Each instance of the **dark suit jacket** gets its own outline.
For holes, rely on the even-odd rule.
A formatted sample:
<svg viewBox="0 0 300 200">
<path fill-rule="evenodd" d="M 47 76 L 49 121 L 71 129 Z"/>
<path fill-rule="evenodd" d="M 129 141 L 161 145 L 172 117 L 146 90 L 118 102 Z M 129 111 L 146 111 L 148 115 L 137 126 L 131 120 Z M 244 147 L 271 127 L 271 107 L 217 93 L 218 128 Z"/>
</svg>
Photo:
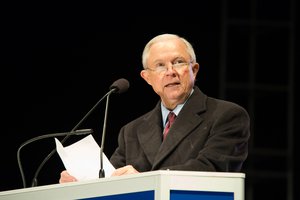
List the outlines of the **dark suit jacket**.
<svg viewBox="0 0 300 200">
<path fill-rule="evenodd" d="M 194 87 L 195 90 L 180 112 L 170 130 L 166 139 L 162 143 L 162 115 L 159 101 L 153 110 L 134 120 L 121 128 L 119 135 L 117 148 L 110 159 L 115 168 L 122 167 L 129 164 L 141 172 L 162 169 L 200 171 L 213 171 L 236 172 L 240 171 L 248 153 L 248 141 L 250 134 L 250 121 L 247 111 L 235 103 L 208 97 L 200 91 L 198 87 Z"/>
</svg>

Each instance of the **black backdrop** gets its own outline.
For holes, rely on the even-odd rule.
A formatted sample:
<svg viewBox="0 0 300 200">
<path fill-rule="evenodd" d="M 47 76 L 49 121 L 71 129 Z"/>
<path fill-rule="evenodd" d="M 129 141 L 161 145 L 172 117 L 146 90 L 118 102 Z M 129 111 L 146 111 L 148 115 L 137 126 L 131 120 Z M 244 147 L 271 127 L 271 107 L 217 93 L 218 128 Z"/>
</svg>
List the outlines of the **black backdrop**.
<svg viewBox="0 0 300 200">
<path fill-rule="evenodd" d="M 218 97 L 219 91 L 219 83 L 221 14 L 221 3 L 217 1 L 210 2 L 199 2 L 197 7 L 192 4 L 165 6 L 158 4 L 150 8 L 145 5 L 135 9 L 131 4 L 113 2 L 109 5 L 76 4 L 31 4 L 3 5 L 2 30 L 1 87 L 2 113 L 0 190 L 8 190 L 22 188 L 22 180 L 18 169 L 16 153 L 19 146 L 28 139 L 41 135 L 50 133 L 70 131 L 80 120 L 108 90 L 109 86 L 116 80 L 120 78 L 125 78 L 131 83 L 128 92 L 118 95 L 112 95 L 110 99 L 105 150 L 106 155 L 110 156 L 116 146 L 118 132 L 121 126 L 152 108 L 157 102 L 158 98 L 149 85 L 144 82 L 139 74 L 142 68 L 141 59 L 141 53 L 146 42 L 157 34 L 166 33 L 176 33 L 188 39 L 194 46 L 200 67 L 197 84 L 205 93 L 211 96 Z M 34 172 L 42 161 L 55 146 L 54 139 L 46 139 L 26 146 L 21 153 L 21 157 L 27 183 L 30 184 Z M 42 169 L 38 178 L 39 185 L 58 183 L 59 174 L 64 168 L 59 156 L 55 154 Z M 104 101 L 79 128 L 93 128 L 93 136 L 100 145 L 105 105 Z M 70 144 L 81 137 L 74 136 L 64 144 Z"/>
<path fill-rule="evenodd" d="M 118 132 L 122 125 L 149 110 L 155 105 L 158 99 L 149 85 L 144 82 L 139 74 L 142 68 L 141 55 L 143 48 L 147 41 L 157 34 L 166 33 L 175 33 L 186 37 L 194 45 L 201 67 L 197 83 L 211 95 L 217 95 L 218 42 L 219 38 L 219 8 L 212 5 L 203 3 L 203 7 L 196 13 L 179 10 L 162 10 L 171 14 L 159 17 L 156 10 L 134 13 L 130 13 L 128 9 L 123 10 L 119 8 L 101 7 L 94 5 L 24 5 L 7 5 L 3 7 L 6 11 L 2 31 L 5 35 L 1 38 L 3 43 L 2 76 L 2 110 L 3 122 L 2 126 L 1 165 L 1 190 L 13 189 L 22 187 L 22 180 L 18 169 L 16 153 L 19 146 L 28 139 L 41 135 L 50 133 L 70 131 L 79 121 L 108 90 L 109 86 L 116 80 L 120 78 L 125 78 L 131 83 L 128 92 L 118 95 L 112 95 L 110 99 L 105 147 L 105 152 L 109 157 L 116 146 Z M 53 139 L 44 139 L 24 147 L 21 152 L 21 158 L 28 186 L 31 184 L 33 174 L 41 162 L 55 146 Z M 63 168 L 60 158 L 55 154 L 42 169 L 38 178 L 39 185 L 57 183 L 60 172 Z M 105 102 L 103 102 L 79 128 L 93 128 L 93 135 L 97 142 L 101 144 L 101 137 Z M 64 144 L 69 144 L 81 138 L 74 136 Z"/>
</svg>

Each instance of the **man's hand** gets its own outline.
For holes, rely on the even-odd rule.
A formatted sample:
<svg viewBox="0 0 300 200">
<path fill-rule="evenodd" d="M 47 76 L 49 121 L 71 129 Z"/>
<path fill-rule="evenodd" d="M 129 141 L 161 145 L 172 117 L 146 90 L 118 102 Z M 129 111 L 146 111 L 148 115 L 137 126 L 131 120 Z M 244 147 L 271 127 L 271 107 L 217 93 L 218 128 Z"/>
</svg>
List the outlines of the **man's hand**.
<svg viewBox="0 0 300 200">
<path fill-rule="evenodd" d="M 60 183 L 74 182 L 78 180 L 77 179 L 71 175 L 65 170 L 61 172 L 59 182 Z"/>
<path fill-rule="evenodd" d="M 130 174 L 134 174 L 139 173 L 132 165 L 128 165 L 117 169 L 113 172 L 111 176 L 118 176 Z"/>
</svg>

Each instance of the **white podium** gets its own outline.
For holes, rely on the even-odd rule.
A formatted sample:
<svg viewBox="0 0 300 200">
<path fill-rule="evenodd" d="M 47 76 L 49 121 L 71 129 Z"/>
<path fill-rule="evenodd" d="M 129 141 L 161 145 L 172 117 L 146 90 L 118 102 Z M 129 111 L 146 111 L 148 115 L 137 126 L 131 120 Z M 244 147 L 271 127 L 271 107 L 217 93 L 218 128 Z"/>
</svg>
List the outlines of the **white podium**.
<svg viewBox="0 0 300 200">
<path fill-rule="evenodd" d="M 0 192 L 0 200 L 31 200 L 35 199 L 48 200 L 80 199 L 93 200 L 128 200 L 191 200 L 244 200 L 244 191 L 245 173 L 202 172 L 188 171 L 175 171 L 161 170 L 159 171 L 145 172 L 143 173 L 106 178 L 89 181 L 84 181 L 60 184 L 55 184 L 22 189 L 18 189 Z"/>
</svg>

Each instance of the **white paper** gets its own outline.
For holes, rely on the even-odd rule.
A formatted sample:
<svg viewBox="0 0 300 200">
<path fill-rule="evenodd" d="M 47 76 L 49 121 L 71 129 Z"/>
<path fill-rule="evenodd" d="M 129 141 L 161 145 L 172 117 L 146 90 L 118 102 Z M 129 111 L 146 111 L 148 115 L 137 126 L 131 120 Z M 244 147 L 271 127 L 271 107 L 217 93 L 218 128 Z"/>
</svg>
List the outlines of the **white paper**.
<svg viewBox="0 0 300 200">
<path fill-rule="evenodd" d="M 90 180 L 99 178 L 100 162 L 100 148 L 94 139 L 92 135 L 89 135 L 74 144 L 64 147 L 63 147 L 60 141 L 55 137 L 56 148 L 59 155 L 67 171 L 78 180 Z M 110 177 L 112 173 L 115 169 L 106 156 L 103 152 L 103 166 L 105 174 L 105 177 Z"/>
</svg>

